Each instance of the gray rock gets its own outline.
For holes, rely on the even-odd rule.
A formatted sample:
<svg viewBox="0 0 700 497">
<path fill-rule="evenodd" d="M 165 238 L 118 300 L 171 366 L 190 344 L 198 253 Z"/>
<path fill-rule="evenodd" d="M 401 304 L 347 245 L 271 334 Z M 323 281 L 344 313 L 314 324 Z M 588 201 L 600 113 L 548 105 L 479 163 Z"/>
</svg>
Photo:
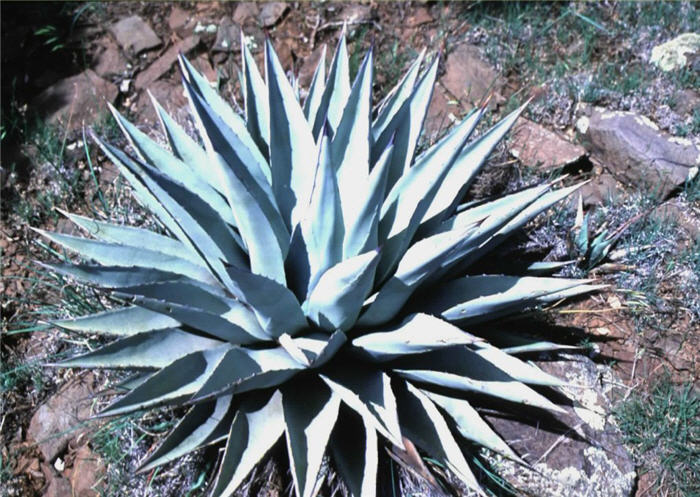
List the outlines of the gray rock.
<svg viewBox="0 0 700 497">
<path fill-rule="evenodd" d="M 549 429 L 553 426 L 545 421 L 546 416 L 529 418 L 525 415 L 517 421 L 491 416 L 486 417 L 515 451 L 533 466 L 539 474 L 504 459 L 498 459 L 499 473 L 527 495 L 581 497 L 631 497 L 636 477 L 634 461 L 622 443 L 621 434 L 608 415 L 610 409 L 611 369 L 607 366 L 597 365 L 587 358 L 580 356 L 570 356 L 566 360 L 538 363 L 542 369 L 575 385 L 584 385 L 585 389 L 561 387 L 567 397 L 574 401 L 574 407 L 566 407 L 567 414 L 555 414 L 562 429 Z"/>
<path fill-rule="evenodd" d="M 72 489 L 69 481 L 64 478 L 60 477 L 55 477 L 50 480 L 48 485 L 42 497 L 73 497 Z"/>
<path fill-rule="evenodd" d="M 660 131 L 657 126 L 648 119 L 635 113 L 618 111 L 612 112 L 599 108 L 585 109 L 586 114 L 577 121 L 577 128 L 583 135 L 583 142 L 595 160 L 599 162 L 621 182 L 644 188 L 662 198 L 666 198 L 675 188 L 694 178 L 700 165 L 700 148 L 698 143 L 684 138 L 673 137 Z"/>
<path fill-rule="evenodd" d="M 218 27 L 216 39 L 212 49 L 213 52 L 232 52 L 240 50 L 240 38 L 241 28 L 228 18 L 225 18 Z"/>
<path fill-rule="evenodd" d="M 271 27 L 278 23 L 290 6 L 284 2 L 267 2 L 262 4 L 259 16 L 259 19 L 263 27 Z"/>
<path fill-rule="evenodd" d="M 546 169 L 563 166 L 578 161 L 586 155 L 586 151 L 582 146 L 572 143 L 553 132 L 536 123 L 521 117 L 516 123 L 511 134 L 510 143 L 510 151 L 512 155 L 519 159 L 522 164 L 529 166 L 534 166 Z"/>
<path fill-rule="evenodd" d="M 481 102 L 491 91 L 495 92 L 492 98 L 492 104 L 500 104 L 505 100 L 501 94 L 504 84 L 503 80 L 499 77 L 498 72 L 481 58 L 478 48 L 472 45 L 462 44 L 450 52 L 445 63 L 445 73 L 439 80 L 456 99 L 469 104 L 475 104 Z"/>
<path fill-rule="evenodd" d="M 127 61 L 119 49 L 118 45 L 108 36 L 105 36 L 99 43 L 101 47 L 95 58 L 93 69 L 99 76 L 106 78 L 123 75 L 127 68 Z"/>
<path fill-rule="evenodd" d="M 128 53 L 138 54 L 144 51 L 158 47 L 161 43 L 161 41 L 152 29 L 143 19 L 135 15 L 130 17 L 123 19 L 110 26 L 109 30 L 114 36 L 121 47 Z"/>
<path fill-rule="evenodd" d="M 92 70 L 88 69 L 79 74 L 60 80 L 40 93 L 32 102 L 33 107 L 38 110 L 47 121 L 54 123 L 59 122 L 66 126 L 70 118 L 71 127 L 76 128 L 81 126 L 83 122 L 88 123 L 92 121 L 97 114 L 105 110 L 105 102 L 113 103 L 117 97 L 119 92 L 117 86 L 103 79 Z"/>
<path fill-rule="evenodd" d="M 92 402 L 91 397 L 92 392 L 91 388 L 92 376 L 88 375 L 69 384 L 42 404 L 31 418 L 26 437 L 36 442 L 45 460 L 51 462 L 66 449 L 69 441 L 77 436 L 76 428 L 80 430 L 80 424 L 89 417 Z"/>
</svg>

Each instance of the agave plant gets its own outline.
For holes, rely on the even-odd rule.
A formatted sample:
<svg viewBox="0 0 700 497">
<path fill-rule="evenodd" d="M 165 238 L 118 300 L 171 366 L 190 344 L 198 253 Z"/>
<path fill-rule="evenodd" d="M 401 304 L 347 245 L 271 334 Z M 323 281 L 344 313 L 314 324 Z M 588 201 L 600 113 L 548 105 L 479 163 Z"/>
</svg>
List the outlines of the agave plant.
<svg viewBox="0 0 700 497">
<path fill-rule="evenodd" d="M 131 185 L 134 196 L 160 221 L 161 233 L 65 213 L 92 239 L 42 232 L 44 236 L 94 262 L 89 264 L 49 264 L 57 272 L 104 289 L 129 306 L 55 323 L 64 329 L 117 336 L 114 342 L 59 364 L 65 367 L 128 369 L 137 373 L 122 385 L 128 391 L 99 414 L 113 416 L 165 405 L 190 407 L 180 422 L 139 467 L 143 472 L 207 445 L 223 442 L 224 453 L 212 491 L 215 496 L 231 495 L 278 440 L 285 438 L 296 495 L 313 496 L 322 484 L 327 455 L 354 496 L 375 495 L 380 444 L 404 449 L 410 443 L 446 466 L 471 489 L 481 490 L 462 449 L 474 442 L 514 460 L 520 459 L 480 416 L 472 404 L 485 396 L 553 411 L 561 409 L 529 385 L 561 385 L 560 381 L 517 357 L 518 353 L 554 346 L 545 342 L 500 349 L 464 329 L 470 325 L 595 289 L 589 280 L 479 274 L 478 261 L 508 236 L 577 188 L 540 185 L 478 204 L 461 203 L 470 183 L 491 151 L 516 121 L 522 107 L 473 140 L 469 138 L 487 109 L 478 107 L 425 152 L 416 153 L 438 66 L 438 57 L 426 64 L 422 53 L 377 109 L 372 106 L 372 49 L 367 53 L 351 86 L 346 43 L 341 37 L 326 78 L 324 53 L 302 106 L 296 84 L 288 80 L 269 41 L 265 45 L 265 79 L 261 76 L 246 45 L 242 44 L 244 115 L 238 115 L 184 57 L 179 59 L 183 82 L 200 139 L 192 138 L 154 101 L 170 149 L 164 148 L 112 109 L 133 150 L 131 155 L 93 137 Z"/>
</svg>

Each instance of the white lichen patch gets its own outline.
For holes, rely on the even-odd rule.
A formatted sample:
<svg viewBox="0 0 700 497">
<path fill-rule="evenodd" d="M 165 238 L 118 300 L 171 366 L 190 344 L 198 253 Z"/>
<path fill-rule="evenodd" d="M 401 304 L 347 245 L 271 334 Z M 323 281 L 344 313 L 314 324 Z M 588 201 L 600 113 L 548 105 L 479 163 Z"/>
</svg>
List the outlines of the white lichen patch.
<svg viewBox="0 0 700 497">
<path fill-rule="evenodd" d="M 582 116 L 577 120 L 575 125 L 577 130 L 582 134 L 586 134 L 588 130 L 590 122 L 589 118 L 586 116 Z"/>
<path fill-rule="evenodd" d="M 651 54 L 650 62 L 666 72 L 678 69 L 684 67 L 688 62 L 688 55 L 694 54 L 700 51 L 700 34 L 694 33 L 684 33 L 677 37 L 652 49 Z"/>
<path fill-rule="evenodd" d="M 648 118 L 646 116 L 633 114 L 635 118 L 635 119 L 640 125 L 649 127 L 655 130 L 655 131 L 659 131 L 659 127 L 653 122 Z"/>
</svg>

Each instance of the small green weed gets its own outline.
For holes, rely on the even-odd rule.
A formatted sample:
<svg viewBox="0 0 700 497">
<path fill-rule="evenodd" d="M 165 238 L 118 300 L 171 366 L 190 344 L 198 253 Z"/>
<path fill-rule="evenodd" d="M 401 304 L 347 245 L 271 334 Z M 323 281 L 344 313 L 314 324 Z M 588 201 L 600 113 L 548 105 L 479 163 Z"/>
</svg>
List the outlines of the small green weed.
<svg viewBox="0 0 700 497">
<path fill-rule="evenodd" d="M 617 406 L 614 413 L 626 443 L 630 445 L 643 471 L 651 471 L 656 475 L 655 488 L 649 495 L 656 495 L 668 490 L 664 495 L 685 496 L 696 496 L 700 494 L 700 481 L 697 477 L 700 473 L 700 397 L 690 382 L 677 387 L 666 376 L 653 386 L 648 393 L 637 393 Z"/>
</svg>

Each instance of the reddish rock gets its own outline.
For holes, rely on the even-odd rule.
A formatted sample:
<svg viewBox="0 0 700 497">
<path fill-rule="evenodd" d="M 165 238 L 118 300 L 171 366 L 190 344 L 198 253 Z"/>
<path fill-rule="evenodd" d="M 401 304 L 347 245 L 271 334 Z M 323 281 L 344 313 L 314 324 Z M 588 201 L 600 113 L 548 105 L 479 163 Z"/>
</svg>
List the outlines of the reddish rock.
<svg viewBox="0 0 700 497">
<path fill-rule="evenodd" d="M 42 497 L 74 497 L 71 488 L 70 482 L 64 478 L 58 477 L 54 477 L 49 480 L 48 485 Z"/>
<path fill-rule="evenodd" d="M 289 8 L 289 4 L 282 2 L 264 2 L 262 5 L 259 15 L 259 20 L 263 27 L 269 28 L 278 23 Z"/>
<path fill-rule="evenodd" d="M 605 205 L 620 195 L 622 191 L 614 177 L 612 175 L 605 173 L 594 178 L 588 183 L 581 187 L 580 191 L 584 207 Z"/>
<path fill-rule="evenodd" d="M 485 99 L 490 92 L 494 92 L 491 102 L 495 105 L 502 103 L 504 99 L 501 94 L 504 84 L 497 71 L 481 58 L 478 48 L 474 46 L 464 44 L 457 47 L 449 53 L 445 66 L 445 74 L 439 80 L 452 95 L 469 108 Z"/>
<path fill-rule="evenodd" d="M 94 120 L 95 116 L 106 109 L 106 102 L 113 103 L 118 95 L 118 88 L 110 82 L 103 79 L 92 70 L 88 69 L 81 73 L 61 80 L 44 90 L 33 100 L 32 105 L 50 122 L 66 125 L 70 117 L 71 128 L 79 128 L 83 122 L 89 123 Z"/>
<path fill-rule="evenodd" d="M 243 25 L 251 22 L 256 23 L 260 12 L 259 11 L 258 4 L 253 2 L 241 2 L 237 4 L 237 5 L 235 10 L 233 14 L 233 20 L 236 24 Z"/>
<path fill-rule="evenodd" d="M 161 43 L 161 41 L 149 25 L 143 19 L 138 16 L 132 16 L 121 20 L 109 27 L 109 31 L 113 34 L 119 44 L 127 53 L 138 54 L 144 51 L 158 47 Z"/>
<path fill-rule="evenodd" d="M 181 123 L 186 119 L 189 114 L 188 107 L 188 102 L 183 92 L 182 86 L 179 82 L 175 83 L 168 80 L 158 80 L 148 87 L 148 91 L 152 94 L 159 103 L 177 121 Z M 133 120 L 135 122 L 159 126 L 158 119 L 147 91 L 142 91 L 135 105 L 131 110 L 138 114 L 138 118 Z"/>
<path fill-rule="evenodd" d="M 175 31 L 180 28 L 184 26 L 188 21 L 190 17 L 189 13 L 183 10 L 176 5 L 171 11 L 168 18 L 168 25 L 171 30 Z"/>
<path fill-rule="evenodd" d="M 277 42 L 275 48 L 280 62 L 285 71 L 289 71 L 293 69 L 294 59 L 293 51 L 291 47 L 287 41 Z"/>
<path fill-rule="evenodd" d="M 144 71 L 137 76 L 135 82 L 135 88 L 140 89 L 147 88 L 154 82 L 169 71 L 176 62 L 179 53 L 186 54 L 196 47 L 199 42 L 198 36 L 193 36 L 181 41 L 172 46 L 162 55 L 157 59 Z"/>
<path fill-rule="evenodd" d="M 350 4 L 343 7 L 340 17 L 343 21 L 347 21 L 349 23 L 356 23 L 365 22 L 371 20 L 373 16 L 373 12 L 370 5 L 354 4 Z"/>
<path fill-rule="evenodd" d="M 310 85 L 317 66 L 324 51 L 324 46 L 319 46 L 310 54 L 304 58 L 298 71 L 298 79 L 301 88 L 308 89 Z"/>
<path fill-rule="evenodd" d="M 460 112 L 460 108 L 455 102 L 451 101 L 451 97 L 442 89 L 440 85 L 436 85 L 425 120 L 424 127 L 424 134 L 427 139 L 432 141 L 452 126 L 453 121 Z"/>
<path fill-rule="evenodd" d="M 406 21 L 406 25 L 410 27 L 415 27 L 435 21 L 427 8 L 422 6 L 417 8 L 407 17 Z"/>
<path fill-rule="evenodd" d="M 82 379 L 77 379 L 48 399 L 32 416 L 26 437 L 36 442 L 45 460 L 51 463 L 67 446 L 68 442 L 78 434 L 75 429 L 80 429 L 80 424 L 89 417 L 92 402 L 91 398 L 92 390 L 92 376 L 89 375 Z"/>
<path fill-rule="evenodd" d="M 95 57 L 93 65 L 93 70 L 100 76 L 106 78 L 122 75 L 127 69 L 127 61 L 121 52 L 117 44 L 110 37 L 105 37 L 99 42 L 100 48 Z"/>
<path fill-rule="evenodd" d="M 75 454 L 72 468 L 69 479 L 73 497 L 98 497 L 100 494 L 93 489 L 104 473 L 105 467 L 101 459 L 86 445 L 82 445 Z"/>
<path fill-rule="evenodd" d="M 216 82 L 218 77 L 216 69 L 212 66 L 206 54 L 200 54 L 197 58 L 192 61 L 193 66 L 201 73 L 203 74 L 208 81 L 212 82 Z"/>
<path fill-rule="evenodd" d="M 522 164 L 529 166 L 534 166 L 546 169 L 563 166 L 574 162 L 586 156 L 586 150 L 581 146 L 572 143 L 540 125 L 521 117 L 516 123 L 511 133 L 510 146 L 510 151 L 512 155 L 519 159 Z"/>
</svg>

